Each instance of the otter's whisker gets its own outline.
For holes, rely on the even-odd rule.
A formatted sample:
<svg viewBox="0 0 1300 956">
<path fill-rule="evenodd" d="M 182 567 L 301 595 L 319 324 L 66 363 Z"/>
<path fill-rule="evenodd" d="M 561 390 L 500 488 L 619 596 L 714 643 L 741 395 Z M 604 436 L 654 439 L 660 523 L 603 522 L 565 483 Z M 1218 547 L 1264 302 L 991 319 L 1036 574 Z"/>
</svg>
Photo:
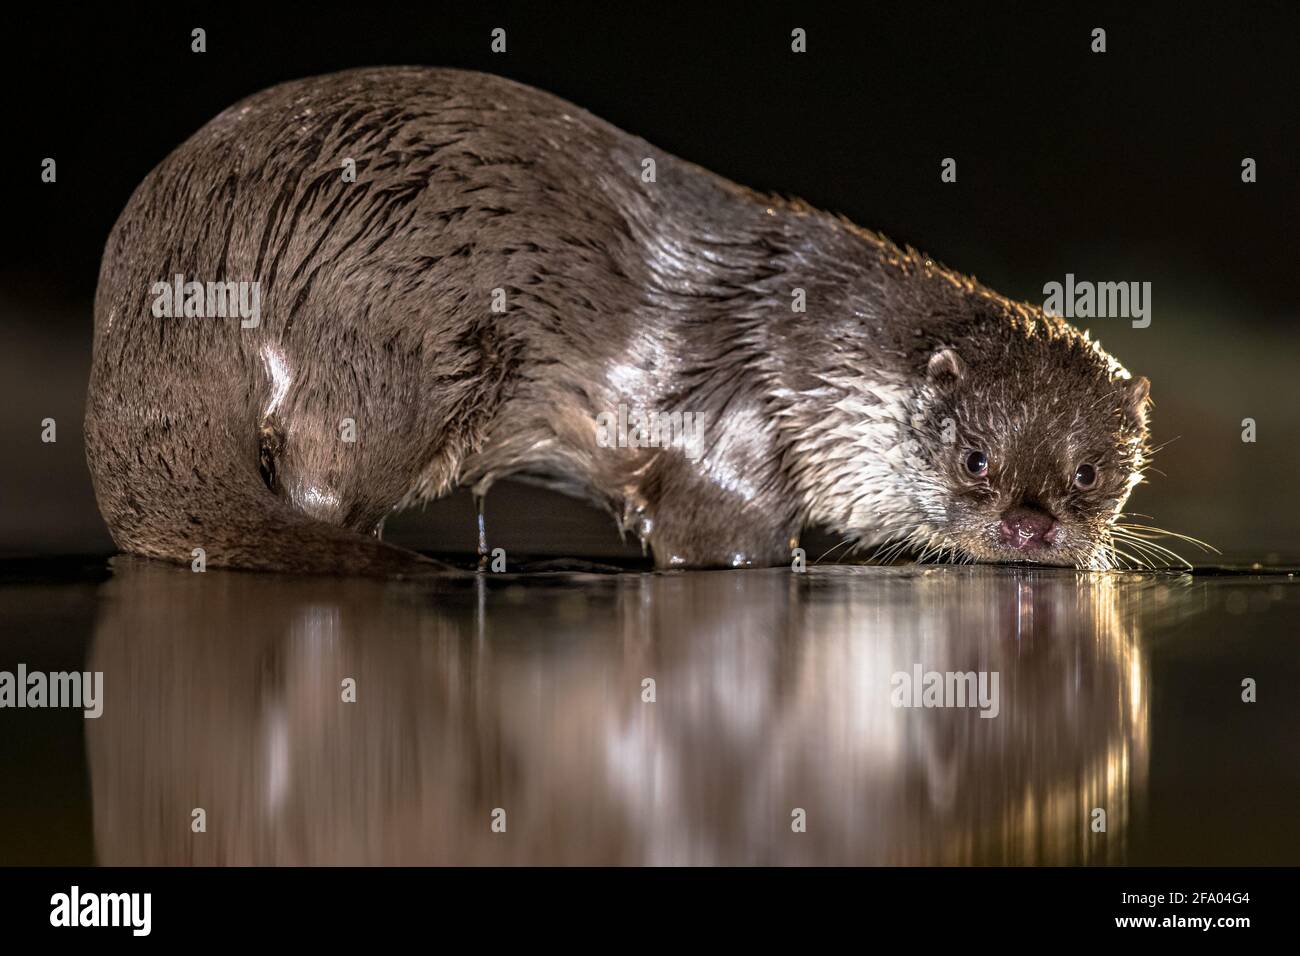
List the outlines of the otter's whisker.
<svg viewBox="0 0 1300 956">
<path fill-rule="evenodd" d="M 1169 557 L 1158 552 L 1149 550 L 1143 545 L 1125 539 L 1121 539 L 1127 547 L 1131 548 L 1137 552 L 1143 559 L 1143 566 L 1149 568 L 1154 568 L 1157 566 L 1167 566 L 1171 563 Z"/>
<path fill-rule="evenodd" d="M 1189 569 L 1193 567 L 1185 558 L 1170 549 L 1156 543 L 1147 538 L 1134 537 L 1122 530 L 1114 530 L 1111 535 L 1129 546 L 1140 551 L 1145 554 L 1153 555 L 1154 559 L 1165 565 L 1175 562 Z"/>
<path fill-rule="evenodd" d="M 853 537 L 849 537 L 834 545 L 826 551 L 814 561 L 814 565 L 820 564 L 829 554 L 847 545 L 852 545 L 856 539 Z"/>
<path fill-rule="evenodd" d="M 1175 538 L 1194 545 L 1208 552 L 1219 554 L 1219 550 L 1206 542 L 1187 535 L 1152 526 L 1119 522 L 1114 527 L 1122 529 L 1134 535 L 1146 538 L 1163 536 Z"/>
<path fill-rule="evenodd" d="M 1147 567 L 1147 564 L 1141 559 L 1121 549 L 1116 546 L 1112 545 L 1110 549 L 1114 555 L 1129 560 L 1137 568 L 1142 569 Z"/>
</svg>

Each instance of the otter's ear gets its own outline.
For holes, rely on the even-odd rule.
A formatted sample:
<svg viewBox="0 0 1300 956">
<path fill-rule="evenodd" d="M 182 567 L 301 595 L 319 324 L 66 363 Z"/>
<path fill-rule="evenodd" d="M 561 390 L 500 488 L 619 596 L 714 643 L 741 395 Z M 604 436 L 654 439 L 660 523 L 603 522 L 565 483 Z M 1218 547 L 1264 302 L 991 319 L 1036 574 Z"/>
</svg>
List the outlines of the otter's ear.
<svg viewBox="0 0 1300 956">
<path fill-rule="evenodd" d="M 943 348 L 936 351 L 930 356 L 927 366 L 927 376 L 929 380 L 938 384 L 947 385 L 953 384 L 961 380 L 965 374 L 965 366 L 957 352 L 950 348 Z"/>
<path fill-rule="evenodd" d="M 1140 376 L 1124 383 L 1123 388 L 1126 414 L 1131 421 L 1140 427 L 1146 427 L 1150 402 L 1150 381 L 1144 376 Z"/>
</svg>

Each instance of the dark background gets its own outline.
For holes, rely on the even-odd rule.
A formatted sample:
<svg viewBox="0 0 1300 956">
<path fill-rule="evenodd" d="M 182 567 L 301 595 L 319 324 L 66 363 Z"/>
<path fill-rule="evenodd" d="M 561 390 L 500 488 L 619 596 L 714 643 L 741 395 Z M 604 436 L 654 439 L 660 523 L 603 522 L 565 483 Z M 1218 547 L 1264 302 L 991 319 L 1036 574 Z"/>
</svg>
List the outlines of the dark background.
<svg viewBox="0 0 1300 956">
<path fill-rule="evenodd" d="M 1205 538 L 1236 559 L 1282 560 L 1299 552 L 1293 485 L 1300 460 L 1296 381 L 1300 360 L 1296 282 L 1300 170 L 1297 123 L 1299 17 L 1294 3 L 1045 10 L 1038 6 L 816 6 L 425 3 L 402 9 L 366 3 L 292 11 L 216 4 L 97 11 L 41 5 L 8 22 L 5 217 L 0 264 L 0 439 L 5 450 L 0 511 L 0 554 L 109 551 L 111 544 L 94 505 L 80 439 L 98 262 L 106 236 L 134 187 L 165 154 L 234 100 L 284 80 L 362 65 L 427 63 L 488 70 L 549 90 L 676 154 L 749 186 L 798 196 L 926 251 L 1013 297 L 1041 303 L 1043 285 L 1073 272 L 1080 280 L 1153 282 L 1153 322 L 1146 330 L 1117 319 L 1093 320 L 1093 333 L 1130 368 L 1152 379 L 1160 470 L 1130 505 L 1164 526 Z M 616 554 L 623 548 L 609 520 L 573 501 L 507 486 L 487 503 L 494 545 L 536 553 Z M 435 552 L 473 549 L 472 509 L 463 495 L 389 525 L 390 538 Z M 1242 184 L 1239 165 L 1246 155 L 1257 159 L 1259 182 Z M 940 159 L 958 159 L 958 183 L 940 183 Z M 190 53 L 190 29 L 207 30 L 208 53 Z M 508 32 L 508 53 L 489 52 L 490 29 Z M 41 159 L 57 159 L 58 183 L 40 183 Z M 808 53 L 790 53 L 790 30 L 808 31 Z M 1090 31 L 1106 28 L 1108 53 L 1090 53 Z M 58 443 L 39 441 L 44 417 L 58 420 Z M 1258 421 L 1257 444 L 1240 441 L 1244 417 Z"/>
</svg>

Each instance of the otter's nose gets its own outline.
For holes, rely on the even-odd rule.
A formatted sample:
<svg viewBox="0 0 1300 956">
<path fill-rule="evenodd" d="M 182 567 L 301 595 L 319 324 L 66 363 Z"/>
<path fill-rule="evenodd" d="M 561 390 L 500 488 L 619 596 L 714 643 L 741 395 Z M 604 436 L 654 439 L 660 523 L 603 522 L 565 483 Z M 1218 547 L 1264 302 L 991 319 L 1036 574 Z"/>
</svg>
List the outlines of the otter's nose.
<svg viewBox="0 0 1300 956">
<path fill-rule="evenodd" d="M 1000 536 L 1003 543 L 1019 551 L 1033 551 L 1047 548 L 1054 542 L 1060 526 L 1053 516 L 1042 510 L 1027 506 L 1018 506 L 1007 511 L 1003 516 L 1000 527 Z"/>
</svg>

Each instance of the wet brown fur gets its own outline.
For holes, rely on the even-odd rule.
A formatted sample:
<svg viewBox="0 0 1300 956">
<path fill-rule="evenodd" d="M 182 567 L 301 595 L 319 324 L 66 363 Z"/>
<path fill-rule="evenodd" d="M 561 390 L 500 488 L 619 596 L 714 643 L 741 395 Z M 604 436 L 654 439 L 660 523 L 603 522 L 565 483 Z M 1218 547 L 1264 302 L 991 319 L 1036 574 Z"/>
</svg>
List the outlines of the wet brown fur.
<svg viewBox="0 0 1300 956">
<path fill-rule="evenodd" d="M 513 474 L 582 496 L 607 509 L 667 567 L 785 564 L 805 522 L 824 523 L 866 543 L 901 537 L 990 561 L 1006 556 L 979 550 L 985 511 L 1028 496 L 1077 517 L 1080 544 L 1057 562 L 1096 566 L 1096 548 L 1143 461 L 1146 388 L 1075 330 L 841 219 L 790 201 L 759 195 L 659 150 L 548 94 L 490 75 L 439 69 L 383 67 L 287 83 L 251 97 L 217 116 L 149 173 L 121 215 L 105 248 L 95 309 L 94 357 L 86 417 L 87 452 L 100 506 L 117 544 L 126 551 L 185 563 L 202 547 L 211 566 L 311 572 L 404 573 L 422 569 L 418 555 L 383 544 L 372 532 L 393 509 Z M 178 273 L 199 281 L 260 281 L 262 325 L 242 330 L 237 319 L 154 318 L 150 287 Z M 692 462 L 677 449 L 609 449 L 596 444 L 595 417 L 620 405 L 703 415 L 704 457 Z M 960 446 L 979 440 L 1000 456 L 997 474 L 980 490 L 953 471 L 959 450 L 942 434 L 945 419 L 957 422 Z M 1105 486 L 1083 499 L 1068 489 L 1076 454 L 1104 459 Z M 290 384 L 273 414 L 267 348 L 283 356 Z M 961 376 L 926 374 L 931 355 L 948 347 L 960 355 Z M 356 421 L 356 443 L 338 439 L 342 419 Z M 791 311 L 793 289 L 806 290 L 807 313 Z M 507 311 L 492 312 L 492 289 L 505 289 Z M 642 182 L 643 159 L 656 160 L 656 182 Z M 356 182 L 340 175 L 344 158 L 356 159 Z"/>
</svg>

